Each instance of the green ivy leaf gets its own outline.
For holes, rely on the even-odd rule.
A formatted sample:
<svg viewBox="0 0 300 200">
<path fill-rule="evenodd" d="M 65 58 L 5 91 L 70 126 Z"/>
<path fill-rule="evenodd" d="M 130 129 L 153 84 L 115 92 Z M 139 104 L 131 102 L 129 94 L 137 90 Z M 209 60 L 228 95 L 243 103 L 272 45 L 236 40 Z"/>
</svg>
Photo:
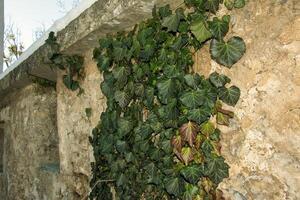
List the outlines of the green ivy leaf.
<svg viewBox="0 0 300 200">
<path fill-rule="evenodd" d="M 130 100 L 131 100 L 129 95 L 124 91 L 116 91 L 114 96 L 115 102 L 116 100 L 121 108 L 125 108 L 130 102 Z"/>
<path fill-rule="evenodd" d="M 181 76 L 183 72 L 177 67 L 179 66 L 173 65 L 169 65 L 165 66 L 163 70 L 166 76 L 166 77 L 171 78 L 175 78 L 180 76 L 180 74 Z"/>
<path fill-rule="evenodd" d="M 125 57 L 127 53 L 127 49 L 123 47 L 114 47 L 113 52 L 114 58 L 116 61 L 120 61 L 125 58 Z"/>
<path fill-rule="evenodd" d="M 199 190 L 197 186 L 190 184 L 186 184 L 185 187 L 185 191 L 183 195 L 183 199 L 186 200 L 194 200 L 196 195 L 199 193 Z"/>
<path fill-rule="evenodd" d="M 114 68 L 112 72 L 114 77 L 120 85 L 126 86 L 124 85 L 126 84 L 128 79 L 128 75 L 130 74 L 130 70 L 128 68 L 124 67 L 117 67 L 115 68 Z"/>
<path fill-rule="evenodd" d="M 162 24 L 163 26 L 168 28 L 168 31 L 177 32 L 178 27 L 180 22 L 180 18 L 177 14 L 173 14 L 173 15 L 168 16 L 163 19 Z"/>
<path fill-rule="evenodd" d="M 215 131 L 209 136 L 212 141 L 217 141 L 217 143 L 220 139 L 220 130 L 219 129 L 215 129 Z"/>
<path fill-rule="evenodd" d="M 135 92 L 136 96 L 141 97 L 145 96 L 144 95 L 144 93 L 145 89 L 143 84 L 139 83 L 138 83 L 136 84 L 135 85 Z"/>
<path fill-rule="evenodd" d="M 206 26 L 205 22 L 201 19 L 197 19 L 196 21 L 192 22 L 191 26 L 190 28 L 193 34 L 197 39 L 200 43 L 201 43 L 211 38 L 212 34 L 211 33 Z"/>
<path fill-rule="evenodd" d="M 161 102 L 167 104 L 168 101 L 173 98 L 176 94 L 176 84 L 174 79 L 168 79 L 163 81 L 162 81 L 157 84 L 157 86 L 159 94 L 159 98 Z"/>
<path fill-rule="evenodd" d="M 194 7 L 200 10 L 203 10 L 205 0 L 184 0 L 185 4 L 189 7 Z"/>
<path fill-rule="evenodd" d="M 127 151 L 128 147 L 127 143 L 126 142 L 126 141 L 117 140 L 116 145 L 116 149 L 121 153 L 125 153 Z"/>
<path fill-rule="evenodd" d="M 181 102 L 186 106 L 189 108 L 196 108 L 202 105 L 203 105 L 204 101 L 204 97 L 202 92 L 201 91 L 197 91 L 195 90 L 193 91 L 187 92 L 183 94 L 180 98 Z"/>
<path fill-rule="evenodd" d="M 225 42 L 221 40 L 219 41 L 215 39 L 211 40 L 210 51 L 212 57 L 216 62 L 229 68 L 239 60 L 240 60 L 246 50 L 246 46 L 242 38 L 238 37 L 233 37 L 228 40 L 228 42 Z"/>
<path fill-rule="evenodd" d="M 208 120 L 210 118 L 211 114 L 211 110 L 205 107 L 204 108 L 194 109 L 193 109 L 189 111 L 188 110 L 187 117 L 189 120 L 197 122 L 199 124 L 203 123 L 203 122 Z"/>
<path fill-rule="evenodd" d="M 207 158 L 205 165 L 206 172 L 211 180 L 216 184 L 219 184 L 225 178 L 229 177 L 229 166 L 228 164 L 224 162 L 224 158 L 220 156 L 214 156 Z"/>
<path fill-rule="evenodd" d="M 211 82 L 215 87 L 219 88 L 220 87 L 226 86 L 224 85 L 231 82 L 231 79 L 226 76 L 222 74 L 220 75 L 219 73 L 215 72 L 213 73 L 209 76 L 210 83 Z"/>
<path fill-rule="evenodd" d="M 167 6 L 161 7 L 159 9 L 159 14 L 161 18 L 164 18 L 172 14 L 172 10 L 170 9 L 170 5 L 165 5 Z"/>
<path fill-rule="evenodd" d="M 220 99 L 227 104 L 231 106 L 235 106 L 238 101 L 240 97 L 240 90 L 239 88 L 235 86 L 231 86 L 230 88 L 226 88 L 224 87 L 220 88 L 218 94 Z"/>
<path fill-rule="evenodd" d="M 170 154 L 172 151 L 171 141 L 169 140 L 165 140 L 161 142 L 161 146 L 163 151 L 168 154 Z"/>
<path fill-rule="evenodd" d="M 126 162 L 130 163 L 128 162 L 134 162 L 135 160 L 134 154 L 131 152 L 125 154 L 125 158 Z"/>
<path fill-rule="evenodd" d="M 118 133 L 120 136 L 124 136 L 130 132 L 133 128 L 134 127 L 134 123 L 131 120 L 123 118 L 120 118 L 118 121 Z"/>
<path fill-rule="evenodd" d="M 178 29 L 179 32 L 182 33 L 187 33 L 189 30 L 189 24 L 185 21 L 181 21 L 183 22 L 180 22 Z"/>
<path fill-rule="evenodd" d="M 175 50 L 179 50 L 181 49 L 187 44 L 189 40 L 189 36 L 186 34 L 182 34 L 178 36 L 175 40 L 171 47 Z"/>
<path fill-rule="evenodd" d="M 229 10 L 233 9 L 235 0 L 224 0 L 224 4 L 228 10 Z"/>
<path fill-rule="evenodd" d="M 224 4 L 226 7 L 226 8 L 230 10 L 234 8 L 241 8 L 245 6 L 245 0 L 224 0 Z"/>
<path fill-rule="evenodd" d="M 111 135 L 105 136 L 103 135 L 101 138 L 99 146 L 99 151 L 102 153 L 111 153 L 113 150 L 113 142 L 114 140 L 113 135 L 109 134 Z"/>
<path fill-rule="evenodd" d="M 208 9 L 211 13 L 215 14 L 219 9 L 219 7 L 220 1 L 218 0 L 206 0 L 205 5 L 206 9 Z"/>
<path fill-rule="evenodd" d="M 104 38 L 101 38 L 99 41 L 100 48 L 105 49 L 110 48 L 112 44 L 112 38 L 108 37 Z"/>
<path fill-rule="evenodd" d="M 154 88 L 150 87 L 147 87 L 145 91 L 144 102 L 144 104 L 148 107 L 152 107 L 154 99 Z"/>
<path fill-rule="evenodd" d="M 92 109 L 90 108 L 86 108 L 85 111 L 87 118 L 90 118 L 92 115 Z"/>
<path fill-rule="evenodd" d="M 201 166 L 199 165 L 195 165 L 195 164 L 193 165 L 186 166 L 180 171 L 181 175 L 185 178 L 184 179 L 190 183 L 194 184 L 198 184 L 197 183 L 200 179 L 203 174 L 202 173 L 203 170 Z"/>
<path fill-rule="evenodd" d="M 218 93 L 217 89 L 211 86 L 203 85 L 202 87 L 206 88 L 204 89 L 199 90 L 201 91 L 203 97 L 205 97 L 203 106 L 207 107 L 207 109 L 212 109 L 214 106 L 217 99 Z"/>
<path fill-rule="evenodd" d="M 245 0 L 235 0 L 234 5 L 235 8 L 243 8 L 245 5 Z"/>
<path fill-rule="evenodd" d="M 139 126 L 137 126 L 134 130 L 135 133 L 141 136 L 142 139 L 145 139 L 150 137 L 153 131 L 150 125 L 146 123 L 142 123 L 144 124 L 139 124 Z"/>
<path fill-rule="evenodd" d="M 78 55 L 71 55 L 73 56 L 68 56 L 66 57 L 67 67 L 68 65 L 70 69 L 75 72 L 80 72 L 81 68 L 82 69 L 84 62 L 84 61 L 83 57 L 82 57 Z"/>
<path fill-rule="evenodd" d="M 75 91 L 79 88 L 79 84 L 78 82 L 73 80 L 71 75 L 64 75 L 63 78 L 63 82 L 65 86 L 69 89 L 73 91 Z"/>
<path fill-rule="evenodd" d="M 161 181 L 158 170 L 154 163 L 152 163 L 148 164 L 145 168 L 146 172 L 148 176 L 147 183 L 150 184 L 154 184 L 158 185 L 162 182 Z"/>
<path fill-rule="evenodd" d="M 47 43 L 45 44 L 52 45 L 56 44 L 57 40 L 57 39 L 54 32 L 52 30 L 49 34 L 48 39 L 47 38 L 45 42 Z"/>
<path fill-rule="evenodd" d="M 199 75 L 199 74 L 188 74 L 184 76 L 185 82 L 189 87 L 196 89 L 200 84 L 202 79 Z"/>
<path fill-rule="evenodd" d="M 207 136 L 208 136 L 214 132 L 215 131 L 215 127 L 213 123 L 209 121 L 208 122 L 201 124 L 200 129 L 201 133 Z"/>
<path fill-rule="evenodd" d="M 98 57 L 98 65 L 97 63 L 98 69 L 101 71 L 99 72 L 107 71 L 111 65 L 111 61 L 109 57 L 101 55 L 101 56 Z"/>
<path fill-rule="evenodd" d="M 122 173 L 117 180 L 116 184 L 118 187 L 123 186 L 125 186 L 127 183 L 127 177 Z"/>
<path fill-rule="evenodd" d="M 181 194 L 183 185 L 181 180 L 178 178 L 170 178 L 168 179 L 167 179 L 165 183 L 165 187 L 167 192 L 172 195 L 179 196 Z"/>
<path fill-rule="evenodd" d="M 141 60 L 145 61 L 149 61 L 151 57 L 152 57 L 155 52 L 155 44 L 153 42 L 149 42 L 149 44 L 148 42 L 142 50 L 141 49 L 140 56 Z"/>
<path fill-rule="evenodd" d="M 183 147 L 181 151 L 181 160 L 185 163 L 183 164 L 188 165 L 190 161 L 191 162 L 193 159 L 193 155 L 192 148 L 188 147 Z"/>
<path fill-rule="evenodd" d="M 223 38 L 227 33 L 229 29 L 230 16 L 226 15 L 221 18 L 223 19 L 219 19 L 216 17 L 213 18 L 213 21 L 210 21 L 208 22 L 209 28 L 214 38 L 218 39 L 219 40 Z"/>
<path fill-rule="evenodd" d="M 178 118 L 179 112 L 177 106 L 177 99 L 174 99 L 170 100 L 168 104 L 164 106 L 161 106 L 158 110 L 159 115 L 161 119 L 166 120 L 176 120 Z"/>
<path fill-rule="evenodd" d="M 205 140 L 202 144 L 201 147 L 202 151 L 207 159 L 209 157 L 211 156 L 211 152 L 215 149 L 214 148 L 210 141 L 209 140 Z"/>
</svg>

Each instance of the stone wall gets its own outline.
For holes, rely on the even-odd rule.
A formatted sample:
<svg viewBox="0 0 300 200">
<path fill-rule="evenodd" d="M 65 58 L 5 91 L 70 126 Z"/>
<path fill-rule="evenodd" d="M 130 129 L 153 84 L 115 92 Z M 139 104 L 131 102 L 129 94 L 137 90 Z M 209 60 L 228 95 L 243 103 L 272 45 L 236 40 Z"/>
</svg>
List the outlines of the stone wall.
<svg viewBox="0 0 300 200">
<path fill-rule="evenodd" d="M 61 78 L 58 78 L 57 87 L 57 103 L 58 101 L 57 115 L 59 139 L 59 144 L 60 148 L 59 150 L 61 161 L 61 172 L 65 177 L 65 182 L 68 188 L 71 192 L 73 196 L 69 199 L 80 199 L 88 194 L 89 190 L 89 182 L 91 175 L 91 169 L 90 164 L 93 159 L 92 147 L 89 142 L 89 136 L 91 135 L 92 129 L 96 126 L 99 121 L 101 112 L 103 112 L 105 108 L 105 97 L 101 94 L 100 85 L 102 78 L 97 68 L 96 64 L 92 59 L 92 52 L 86 52 L 85 57 L 84 72 L 85 76 L 84 80 L 80 82 L 80 86 L 85 90 L 82 94 L 68 90 L 64 85 Z M 86 114 L 86 108 L 87 108 L 92 110 L 90 118 Z M 57 77 L 63 77 L 60 72 Z"/>
<path fill-rule="evenodd" d="M 219 186 L 225 194 L 226 199 L 241 200 L 284 200 L 288 199 L 293 200 L 300 199 L 300 142 L 300 21 L 300 0 L 252 0 L 247 3 L 246 7 L 240 10 L 236 10 L 231 13 L 233 25 L 230 36 L 235 35 L 241 36 L 245 40 L 247 47 L 247 52 L 240 62 L 229 70 L 210 60 L 207 46 L 197 57 L 196 71 L 208 74 L 215 71 L 227 74 L 241 90 L 241 98 L 235 109 L 236 115 L 229 128 L 219 126 L 223 130 L 222 141 L 222 153 L 231 167 L 230 172 L 230 177 Z M 220 14 L 227 13 L 225 9 Z"/>
<path fill-rule="evenodd" d="M 53 88 L 42 88 L 36 85 L 31 85 L 21 90 L 12 93 L 6 96 L 9 100 L 9 104 L 0 109 L 0 121 L 4 121 L 4 172 L 2 176 L 3 182 L 0 190 L 2 195 L 1 199 L 8 200 L 38 200 L 55 199 L 55 180 L 59 172 L 58 142 L 56 122 L 56 94 Z"/>
</svg>

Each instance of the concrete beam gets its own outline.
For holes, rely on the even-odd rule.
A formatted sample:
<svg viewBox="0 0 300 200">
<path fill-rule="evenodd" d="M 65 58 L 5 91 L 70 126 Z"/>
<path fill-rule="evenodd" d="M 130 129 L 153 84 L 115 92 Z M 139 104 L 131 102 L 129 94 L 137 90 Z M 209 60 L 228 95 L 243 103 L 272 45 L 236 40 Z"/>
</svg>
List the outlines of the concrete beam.
<svg viewBox="0 0 300 200">
<path fill-rule="evenodd" d="M 56 81 L 56 72 L 50 69 L 49 65 L 45 62 L 49 49 L 44 41 L 46 40 L 50 31 L 53 31 L 57 33 L 58 39 L 64 53 L 69 54 L 82 54 L 98 45 L 98 39 L 109 33 L 113 33 L 126 30 L 132 27 L 139 22 L 151 16 L 152 9 L 154 5 L 161 6 L 169 4 L 174 8 L 181 4 L 184 0 L 97 0 L 84 0 L 78 7 L 71 11 L 62 19 L 54 24 L 41 39 L 36 42 L 26 51 L 24 53 L 17 62 L 6 71 L 0 75 L 0 101 L 8 92 L 25 86 L 30 83 L 29 75 L 32 75 L 54 81 Z"/>
<path fill-rule="evenodd" d="M 3 64 L 4 60 L 3 62 L 4 48 L 4 0 L 0 0 L 0 73 L 4 72 L 3 71 Z"/>
</svg>

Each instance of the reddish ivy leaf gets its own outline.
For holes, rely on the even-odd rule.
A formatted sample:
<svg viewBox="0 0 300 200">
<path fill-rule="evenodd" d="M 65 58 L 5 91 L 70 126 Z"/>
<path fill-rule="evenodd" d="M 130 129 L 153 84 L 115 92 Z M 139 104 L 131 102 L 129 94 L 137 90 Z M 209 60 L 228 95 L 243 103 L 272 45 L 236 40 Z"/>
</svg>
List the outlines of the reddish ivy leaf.
<svg viewBox="0 0 300 200">
<path fill-rule="evenodd" d="M 178 136 L 174 136 L 171 141 L 171 143 L 173 147 L 174 148 L 178 151 L 180 151 L 182 147 L 182 139 L 180 135 L 176 135 Z"/>
<path fill-rule="evenodd" d="M 192 147 L 195 141 L 197 133 L 199 130 L 199 128 L 197 124 L 193 122 L 189 121 L 189 122 L 184 124 L 180 127 L 179 131 L 183 140 L 188 142 L 191 147 Z"/>
</svg>

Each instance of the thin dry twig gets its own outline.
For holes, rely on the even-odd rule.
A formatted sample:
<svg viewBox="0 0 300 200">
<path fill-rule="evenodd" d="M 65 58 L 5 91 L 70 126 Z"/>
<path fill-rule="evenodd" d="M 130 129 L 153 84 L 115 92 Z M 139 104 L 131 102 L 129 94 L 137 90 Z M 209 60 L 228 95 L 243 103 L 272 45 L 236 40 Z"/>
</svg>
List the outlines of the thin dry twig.
<svg viewBox="0 0 300 200">
<path fill-rule="evenodd" d="M 98 180 L 93 186 L 90 191 L 91 192 L 87 192 L 89 193 L 85 195 L 81 200 L 86 200 L 84 199 L 88 198 L 89 195 L 97 185 L 98 184 L 104 182 L 112 182 L 115 180 Z"/>
</svg>

